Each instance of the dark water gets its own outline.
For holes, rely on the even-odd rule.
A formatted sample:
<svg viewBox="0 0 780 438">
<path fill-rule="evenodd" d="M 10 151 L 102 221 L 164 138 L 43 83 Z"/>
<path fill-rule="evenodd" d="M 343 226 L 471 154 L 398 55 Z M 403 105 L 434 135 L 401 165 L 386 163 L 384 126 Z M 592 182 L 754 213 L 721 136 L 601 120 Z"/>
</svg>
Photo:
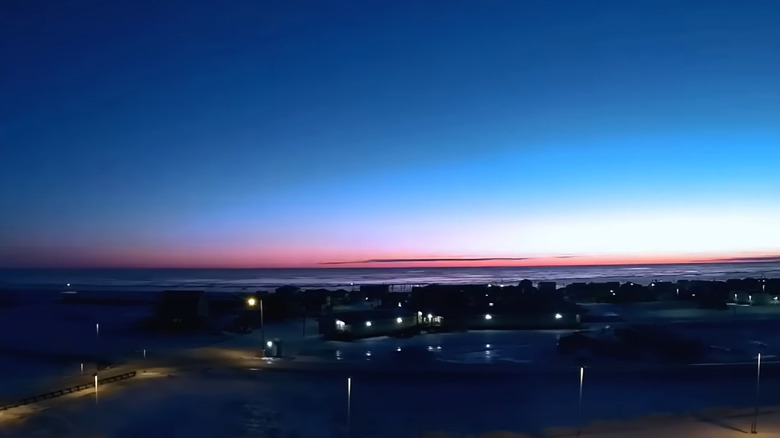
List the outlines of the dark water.
<svg viewBox="0 0 780 438">
<path fill-rule="evenodd" d="M 405 268 L 335 268 L 301 269 L 70 269 L 44 270 L 0 270 L 0 288 L 65 288 L 69 282 L 74 289 L 137 290 L 155 290 L 172 287 L 186 287 L 219 291 L 246 290 L 269 288 L 290 284 L 311 287 L 347 287 L 365 284 L 394 284 L 401 289 L 416 284 L 447 283 L 513 283 L 526 278 L 535 281 L 551 280 L 563 284 L 575 281 L 594 281 L 617 280 L 647 283 L 654 279 L 665 280 L 688 279 L 721 279 L 759 276 L 780 277 L 780 263 L 722 263 L 714 264 L 647 265 L 615 266 L 557 267 Z"/>
</svg>

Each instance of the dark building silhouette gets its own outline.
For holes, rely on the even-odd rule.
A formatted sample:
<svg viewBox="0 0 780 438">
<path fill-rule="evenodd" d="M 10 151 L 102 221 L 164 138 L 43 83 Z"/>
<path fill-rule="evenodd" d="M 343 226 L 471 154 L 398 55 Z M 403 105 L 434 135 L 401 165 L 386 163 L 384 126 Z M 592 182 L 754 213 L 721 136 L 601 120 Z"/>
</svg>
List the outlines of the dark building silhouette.
<svg viewBox="0 0 780 438">
<path fill-rule="evenodd" d="M 189 329 L 201 327 L 205 325 L 208 319 L 208 304 L 204 291 L 168 290 L 160 293 L 156 306 L 155 314 L 157 321 L 169 328 L 185 328 Z"/>
</svg>

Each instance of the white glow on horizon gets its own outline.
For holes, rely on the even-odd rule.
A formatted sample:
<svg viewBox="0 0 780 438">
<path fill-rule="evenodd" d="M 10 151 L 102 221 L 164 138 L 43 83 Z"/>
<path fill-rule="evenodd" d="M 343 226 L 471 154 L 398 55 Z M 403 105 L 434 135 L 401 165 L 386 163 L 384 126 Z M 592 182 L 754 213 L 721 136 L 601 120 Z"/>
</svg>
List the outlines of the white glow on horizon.
<svg viewBox="0 0 780 438">
<path fill-rule="evenodd" d="M 772 251 L 780 248 L 780 235 L 776 232 L 780 217 L 780 209 L 755 208 L 750 211 L 737 211 L 725 206 L 721 208 L 682 212 L 678 210 L 606 212 L 600 214 L 575 215 L 571 217 L 553 218 L 524 224 L 522 233 L 518 233 L 516 222 L 491 229 L 490 234 L 507 237 L 492 251 L 503 253 L 522 242 L 522 246 L 529 254 L 582 254 L 626 256 L 647 254 L 651 255 L 690 254 L 692 250 L 698 253 L 730 253 L 744 251 Z"/>
</svg>

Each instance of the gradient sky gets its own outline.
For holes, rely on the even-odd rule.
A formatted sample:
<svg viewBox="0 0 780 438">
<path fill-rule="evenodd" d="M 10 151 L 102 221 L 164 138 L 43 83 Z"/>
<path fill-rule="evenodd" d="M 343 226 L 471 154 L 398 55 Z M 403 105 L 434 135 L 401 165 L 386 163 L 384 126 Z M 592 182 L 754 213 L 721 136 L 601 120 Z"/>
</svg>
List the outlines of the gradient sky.
<svg viewBox="0 0 780 438">
<path fill-rule="evenodd" d="M 0 267 L 209 267 L 487 265 L 633 263 L 741 258 L 780 254 L 780 5 L 776 0 L 630 1 L 211 1 L 7 0 L 0 5 Z"/>
</svg>

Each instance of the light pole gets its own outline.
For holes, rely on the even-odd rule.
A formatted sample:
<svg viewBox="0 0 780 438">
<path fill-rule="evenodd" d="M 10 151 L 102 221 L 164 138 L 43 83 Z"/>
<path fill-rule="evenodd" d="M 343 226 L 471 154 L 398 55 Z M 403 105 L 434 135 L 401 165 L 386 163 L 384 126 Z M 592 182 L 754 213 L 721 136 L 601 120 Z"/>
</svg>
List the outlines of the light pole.
<svg viewBox="0 0 780 438">
<path fill-rule="evenodd" d="M 757 364 L 756 387 L 756 395 L 754 416 L 753 421 L 751 425 L 751 433 L 756 435 L 757 431 L 757 422 L 759 410 L 760 396 L 760 380 L 761 358 L 761 353 L 758 353 L 757 358 Z"/>
<path fill-rule="evenodd" d="M 260 351 L 265 351 L 266 345 L 265 341 L 264 324 L 264 320 L 263 301 L 262 299 L 258 299 L 251 297 L 246 300 L 248 306 L 251 307 L 258 305 L 259 300 L 260 319 L 261 325 L 261 342 L 262 350 Z"/>
<path fill-rule="evenodd" d="M 348 397 L 347 402 L 347 438 L 349 438 L 351 433 L 351 377 L 348 377 L 347 382 L 347 393 Z"/>
<path fill-rule="evenodd" d="M 259 303 L 260 310 L 261 330 L 261 345 L 263 345 L 263 349 L 265 349 L 265 334 L 264 330 L 265 328 L 264 319 L 263 300 L 261 299 Z"/>
<path fill-rule="evenodd" d="M 584 370 L 584 366 L 581 366 L 580 369 L 579 393 L 578 414 L 578 422 L 577 437 L 581 436 L 582 422 L 582 406 L 583 392 Z"/>
</svg>

